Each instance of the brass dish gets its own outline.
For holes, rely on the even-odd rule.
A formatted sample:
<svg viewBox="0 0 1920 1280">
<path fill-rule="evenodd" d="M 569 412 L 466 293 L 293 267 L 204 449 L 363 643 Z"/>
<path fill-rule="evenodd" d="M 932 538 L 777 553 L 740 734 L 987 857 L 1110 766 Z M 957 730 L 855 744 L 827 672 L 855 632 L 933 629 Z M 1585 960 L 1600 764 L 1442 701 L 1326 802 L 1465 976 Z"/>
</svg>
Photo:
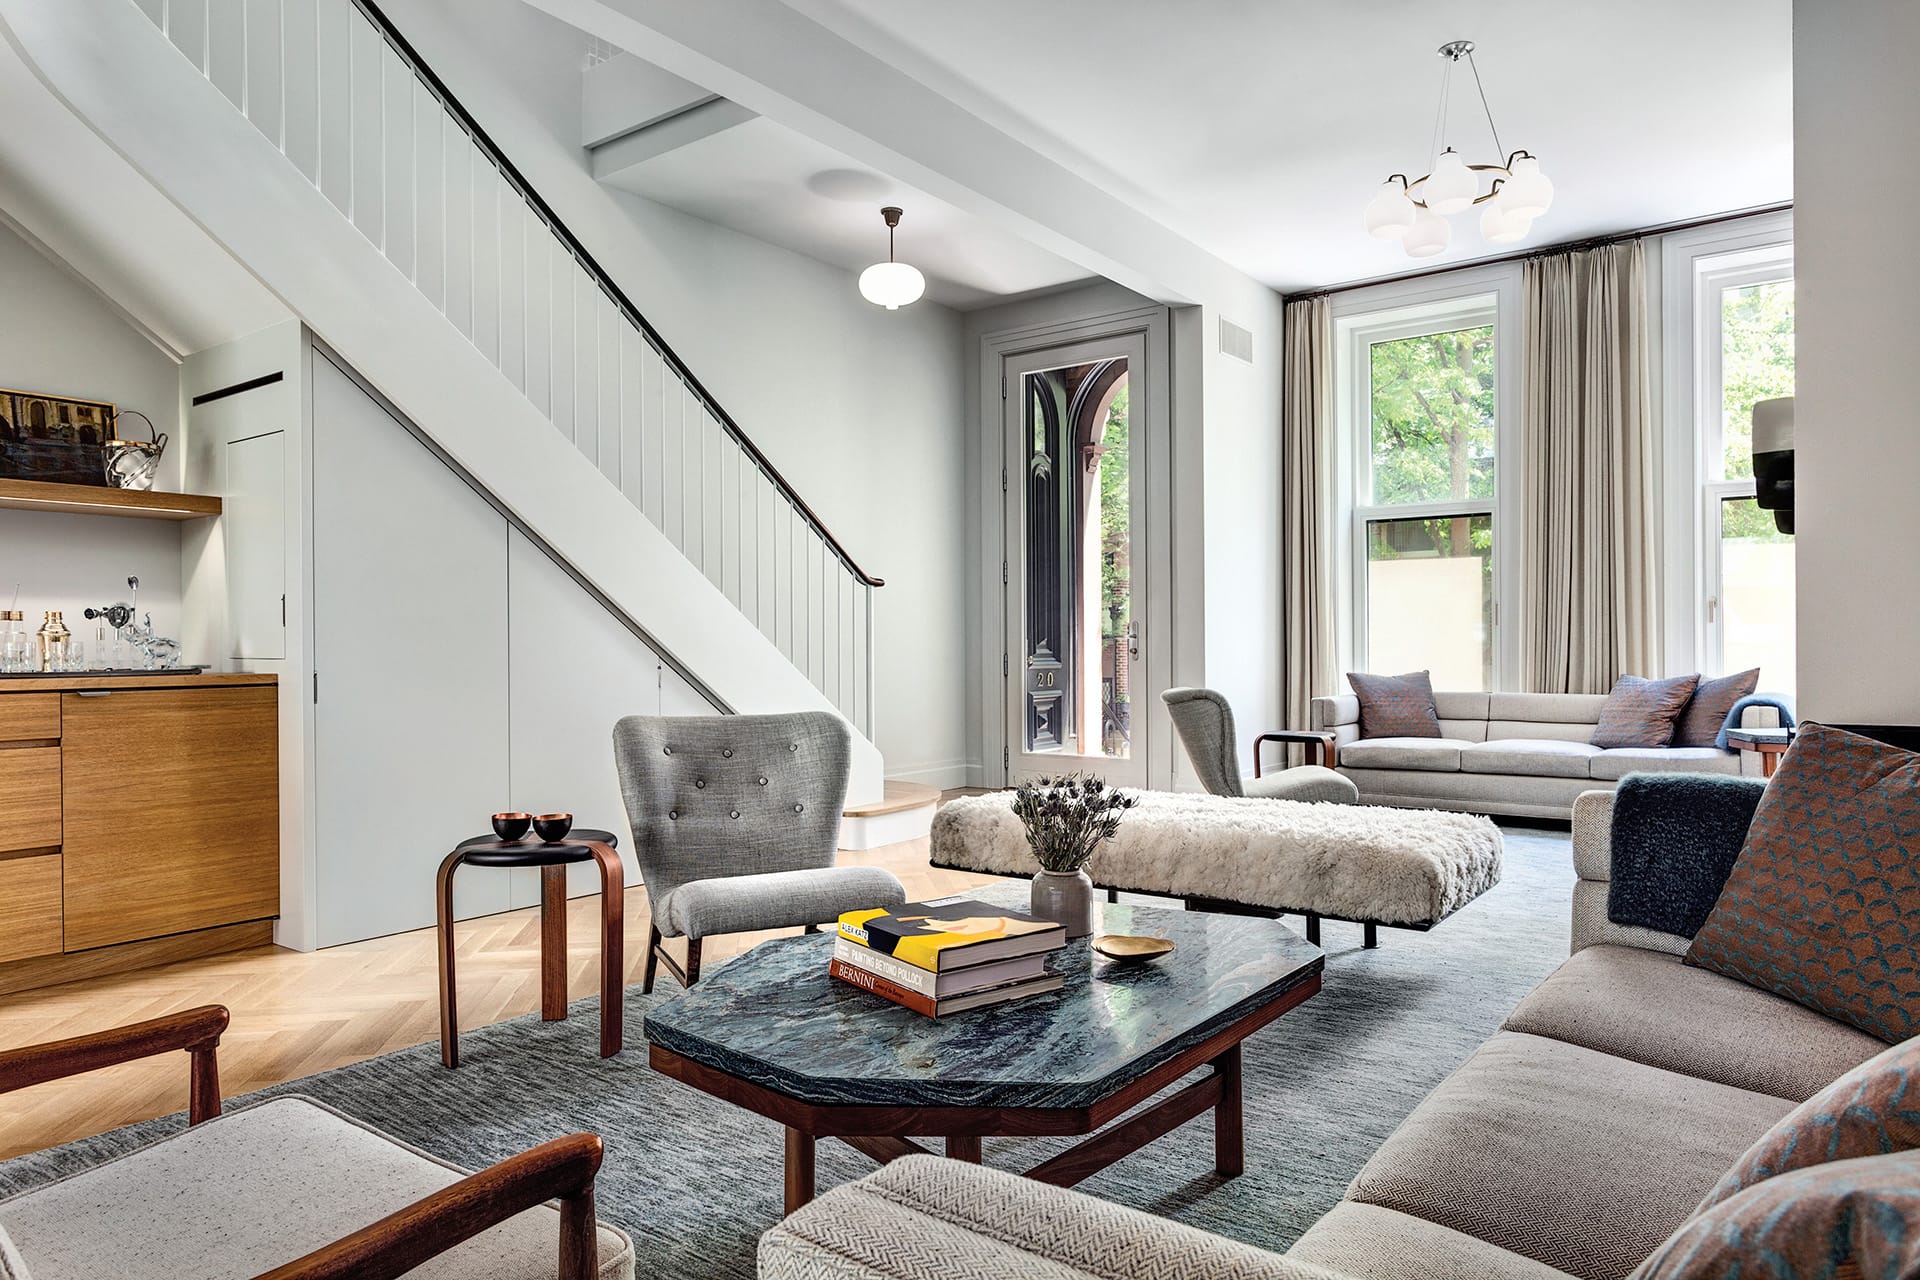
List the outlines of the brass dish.
<svg viewBox="0 0 1920 1280">
<path fill-rule="evenodd" d="M 1177 948 L 1170 938 L 1124 935 L 1099 935 L 1092 940 L 1091 946 L 1099 954 L 1119 963 L 1143 963 L 1171 953 Z"/>
</svg>

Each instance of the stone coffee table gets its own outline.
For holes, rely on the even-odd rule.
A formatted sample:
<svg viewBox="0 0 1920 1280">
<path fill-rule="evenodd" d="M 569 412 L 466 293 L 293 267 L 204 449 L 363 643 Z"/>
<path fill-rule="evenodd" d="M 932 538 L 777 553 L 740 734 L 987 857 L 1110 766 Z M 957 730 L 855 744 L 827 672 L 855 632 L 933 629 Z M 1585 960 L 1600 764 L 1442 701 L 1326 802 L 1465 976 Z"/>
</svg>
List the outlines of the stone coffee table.
<svg viewBox="0 0 1920 1280">
<path fill-rule="evenodd" d="M 1108 903 L 1101 932 L 1172 937 L 1178 950 L 1150 964 L 1120 965 L 1093 954 L 1086 939 L 1075 940 L 1048 962 L 1067 979 L 1062 991 L 933 1020 L 828 977 L 832 934 L 771 940 L 707 975 L 695 988 L 653 1010 L 644 1021 L 654 1070 L 786 1125 L 786 1209 L 791 1212 L 814 1196 L 816 1141 L 834 1136 L 881 1162 L 924 1150 L 908 1136 L 941 1137 L 949 1157 L 979 1162 L 983 1135 L 1093 1135 L 1027 1172 L 1040 1181 L 1070 1186 L 1210 1109 L 1214 1112 L 1216 1170 L 1230 1177 L 1244 1171 L 1241 1041 L 1319 991 L 1324 953 L 1270 919 Z M 1028 887 L 1003 885 L 967 894 L 1001 906 L 1024 909 Z M 1144 1108 L 1140 1105 L 1206 1065 L 1208 1074 Z"/>
</svg>

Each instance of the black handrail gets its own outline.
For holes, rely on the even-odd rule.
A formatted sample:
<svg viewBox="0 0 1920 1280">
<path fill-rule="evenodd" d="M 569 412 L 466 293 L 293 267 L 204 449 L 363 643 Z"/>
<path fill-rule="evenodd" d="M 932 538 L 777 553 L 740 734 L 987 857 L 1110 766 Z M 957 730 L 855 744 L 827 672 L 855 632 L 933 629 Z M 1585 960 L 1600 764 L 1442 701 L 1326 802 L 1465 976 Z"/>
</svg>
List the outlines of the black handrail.
<svg viewBox="0 0 1920 1280">
<path fill-rule="evenodd" d="M 778 489 L 859 583 L 871 587 L 885 586 L 884 580 L 865 572 L 791 484 L 753 442 L 670 347 L 582 243 L 537 192 L 373 0 L 352 0 L 487 156 L 492 163 L 568 249 L 572 256 L 698 399 L 733 440 Z"/>
</svg>

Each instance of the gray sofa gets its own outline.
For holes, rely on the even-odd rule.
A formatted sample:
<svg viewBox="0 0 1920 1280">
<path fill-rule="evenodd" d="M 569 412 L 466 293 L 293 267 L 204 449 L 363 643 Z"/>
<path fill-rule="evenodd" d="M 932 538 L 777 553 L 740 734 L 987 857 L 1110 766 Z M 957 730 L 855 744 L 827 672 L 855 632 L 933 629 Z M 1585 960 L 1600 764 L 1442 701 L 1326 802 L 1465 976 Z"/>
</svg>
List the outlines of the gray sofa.
<svg viewBox="0 0 1920 1280">
<path fill-rule="evenodd" d="M 1283 1256 L 1013 1175 L 930 1157 L 905 1159 L 806 1205 L 761 1239 L 762 1280 L 1078 1280 L 1089 1277 L 1153 1280 L 1542 1280 L 1625 1277 L 1686 1219 L 1729 1165 L 1774 1122 L 1837 1076 L 1887 1047 L 1877 1039 L 1783 999 L 1680 962 L 1687 938 L 1613 925 L 1605 915 L 1613 795 L 1594 791 L 1573 802 L 1574 853 L 1579 882 L 1572 920 L 1572 956 L 1516 1008 L 1501 1029 L 1411 1113 L 1354 1179 L 1345 1197 Z M 1267 1158 L 1290 1159 L 1282 1134 Z"/>
<path fill-rule="evenodd" d="M 1612 788 L 1629 772 L 1706 772 L 1760 776 L 1758 755 L 1714 748 L 1599 748 L 1589 745 L 1608 695 L 1459 692 L 1435 692 L 1441 738 L 1360 738 L 1360 701 L 1351 694 L 1313 699 L 1312 729 L 1334 735 L 1339 772 L 1356 785 L 1361 803 L 1566 820 L 1577 795 L 1596 788 Z M 1743 712 L 1742 727 L 1777 727 L 1780 715 L 1774 708 L 1754 706 Z"/>
</svg>

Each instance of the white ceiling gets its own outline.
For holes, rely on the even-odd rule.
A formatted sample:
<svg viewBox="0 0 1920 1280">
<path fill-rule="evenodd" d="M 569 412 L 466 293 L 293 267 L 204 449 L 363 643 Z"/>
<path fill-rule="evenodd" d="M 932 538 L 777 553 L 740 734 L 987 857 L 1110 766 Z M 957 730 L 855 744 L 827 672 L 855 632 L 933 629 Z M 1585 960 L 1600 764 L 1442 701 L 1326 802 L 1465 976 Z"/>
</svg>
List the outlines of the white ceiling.
<svg viewBox="0 0 1920 1280">
<path fill-rule="evenodd" d="M 1334 4 L 1319 0 L 1056 0 L 786 0 L 793 7 L 1137 206 L 1243 271 L 1283 291 L 1347 282 L 1525 247 L 1782 202 L 1791 198 L 1791 0 L 1383 0 Z M 1367 238 L 1359 211 L 1387 173 L 1425 170 L 1442 67 L 1436 48 L 1452 38 L 1474 39 L 1487 95 L 1505 147 L 1533 150 L 1557 187 L 1556 203 L 1520 245 L 1485 246 L 1471 214 L 1454 216 L 1454 245 L 1438 259 L 1410 260 L 1397 243 Z M 1450 131 L 1470 161 L 1495 158 L 1469 84 L 1456 83 L 1453 118 L 1471 127 Z"/>
<path fill-rule="evenodd" d="M 762 116 L 699 139 L 623 171 L 613 184 L 703 219 L 856 272 L 887 256 L 887 230 L 878 210 L 895 204 L 905 211 L 897 233 L 897 258 L 918 267 L 928 278 L 928 299 L 961 308 L 983 305 L 1011 295 L 1055 287 L 1088 277 L 1086 271 L 978 218 L 857 164 L 838 152 Z"/>
</svg>

